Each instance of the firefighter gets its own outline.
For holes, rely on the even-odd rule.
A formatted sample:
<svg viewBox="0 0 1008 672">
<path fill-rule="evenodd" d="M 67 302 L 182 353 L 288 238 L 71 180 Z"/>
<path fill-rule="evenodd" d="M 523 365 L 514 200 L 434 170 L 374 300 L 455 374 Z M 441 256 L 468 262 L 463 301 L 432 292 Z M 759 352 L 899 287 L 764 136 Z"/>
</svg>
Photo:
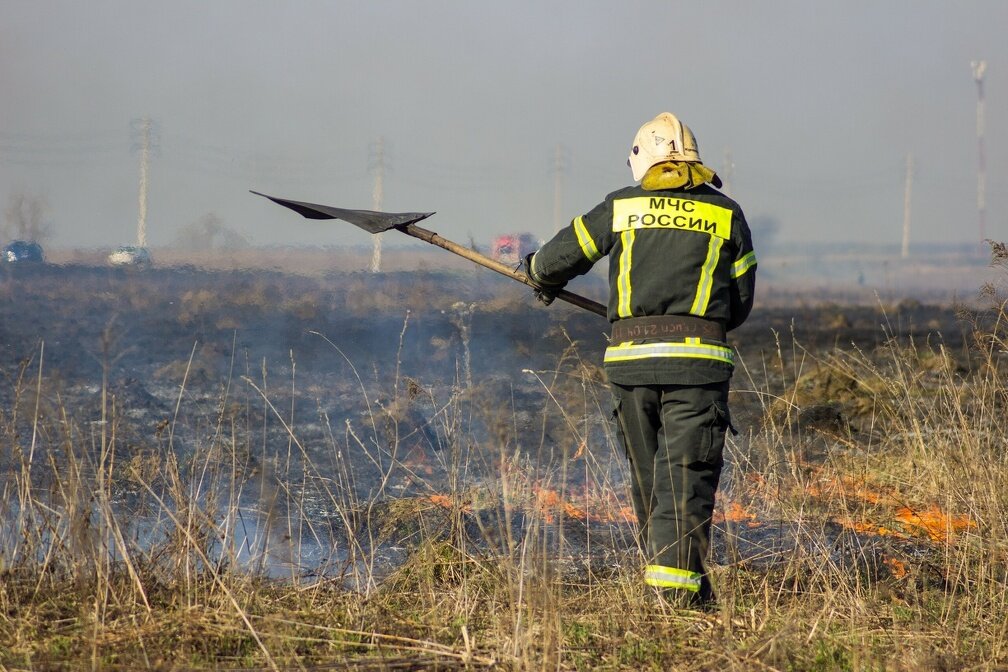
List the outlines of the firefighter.
<svg viewBox="0 0 1008 672">
<path fill-rule="evenodd" d="M 618 433 L 631 467 L 631 493 L 646 561 L 644 581 L 679 606 L 709 607 L 715 598 L 705 568 L 715 496 L 722 468 L 726 430 L 733 431 L 728 406 L 729 381 L 733 370 L 733 350 L 726 341 L 726 333 L 742 324 L 752 310 L 756 264 L 749 228 L 739 204 L 718 190 L 723 185 L 714 171 L 702 163 L 692 131 L 667 111 L 642 126 L 634 139 L 628 161 L 635 184 L 613 192 L 589 212 L 579 217 L 524 261 L 526 273 L 537 286 L 536 296 L 548 305 L 571 278 L 588 272 L 597 261 L 608 255 L 610 295 L 608 305 L 611 333 L 603 364 L 614 395 Z"/>
</svg>

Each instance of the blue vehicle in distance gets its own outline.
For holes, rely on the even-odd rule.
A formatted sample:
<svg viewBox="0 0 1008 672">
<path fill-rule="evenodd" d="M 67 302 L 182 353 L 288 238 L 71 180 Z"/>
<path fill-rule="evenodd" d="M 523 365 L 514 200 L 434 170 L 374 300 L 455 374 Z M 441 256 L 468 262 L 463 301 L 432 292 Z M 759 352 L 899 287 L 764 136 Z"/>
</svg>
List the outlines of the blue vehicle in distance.
<svg viewBox="0 0 1008 672">
<path fill-rule="evenodd" d="M 2 254 L 2 261 L 9 263 L 42 263 L 45 261 L 42 247 L 37 242 L 33 241 L 15 240 L 6 245 L 3 249 Z"/>
</svg>

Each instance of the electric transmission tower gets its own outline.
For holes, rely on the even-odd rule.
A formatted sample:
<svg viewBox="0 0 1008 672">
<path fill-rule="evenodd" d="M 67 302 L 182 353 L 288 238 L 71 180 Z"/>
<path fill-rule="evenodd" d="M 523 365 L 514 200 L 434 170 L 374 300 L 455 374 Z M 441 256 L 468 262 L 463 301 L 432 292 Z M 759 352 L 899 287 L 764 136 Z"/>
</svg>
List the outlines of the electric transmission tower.
<svg viewBox="0 0 1008 672">
<path fill-rule="evenodd" d="M 383 185 L 386 166 L 385 146 L 384 137 L 379 137 L 377 141 L 369 147 L 369 168 L 373 173 L 374 177 L 373 192 L 373 210 L 382 212 L 383 202 Z M 381 269 L 382 233 L 373 234 L 373 251 L 370 269 L 372 273 L 378 273 Z"/>
<path fill-rule="evenodd" d="M 985 191 L 986 174 L 984 143 L 985 123 L 983 81 L 987 63 L 983 60 L 971 62 L 973 77 L 977 86 L 977 118 L 976 122 L 978 154 L 977 195 L 978 218 L 980 239 L 981 245 L 986 238 Z"/>
<path fill-rule="evenodd" d="M 146 221 L 147 213 L 148 172 L 151 153 L 157 149 L 158 133 L 155 123 L 148 117 L 131 121 L 131 145 L 133 150 L 140 152 L 140 164 L 138 206 L 137 243 L 139 247 L 147 247 L 147 226 Z"/>
</svg>

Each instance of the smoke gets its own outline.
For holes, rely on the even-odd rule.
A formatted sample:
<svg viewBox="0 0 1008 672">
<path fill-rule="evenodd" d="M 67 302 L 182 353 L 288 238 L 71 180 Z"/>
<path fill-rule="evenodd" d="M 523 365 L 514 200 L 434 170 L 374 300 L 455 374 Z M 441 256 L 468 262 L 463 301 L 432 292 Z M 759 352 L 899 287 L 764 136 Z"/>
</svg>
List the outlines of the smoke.
<svg viewBox="0 0 1008 672">
<path fill-rule="evenodd" d="M 764 253 L 773 249 L 776 242 L 777 235 L 780 227 L 779 221 L 774 217 L 766 215 L 758 215 L 751 220 L 750 225 L 754 248 L 757 250 L 757 254 Z"/>
<path fill-rule="evenodd" d="M 250 244 L 246 237 L 223 224 L 221 219 L 215 213 L 207 213 L 197 221 L 183 228 L 176 237 L 175 245 L 181 249 L 194 250 L 234 250 L 247 248 Z"/>
<path fill-rule="evenodd" d="M 5 212 L 4 222 L 2 230 L 5 238 L 10 238 L 40 242 L 48 238 L 52 229 L 51 223 L 46 218 L 49 208 L 46 199 L 41 196 L 22 193 L 15 193 L 10 196 Z"/>
</svg>

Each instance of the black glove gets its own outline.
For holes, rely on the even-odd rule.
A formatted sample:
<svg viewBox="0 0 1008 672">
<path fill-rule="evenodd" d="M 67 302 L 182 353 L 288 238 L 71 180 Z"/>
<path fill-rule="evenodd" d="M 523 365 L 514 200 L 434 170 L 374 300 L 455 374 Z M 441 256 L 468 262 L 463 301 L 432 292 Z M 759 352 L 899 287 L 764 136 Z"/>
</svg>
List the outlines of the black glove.
<svg viewBox="0 0 1008 672">
<path fill-rule="evenodd" d="M 543 303 L 544 305 L 549 306 L 563 289 L 566 283 L 563 283 L 555 285 L 542 283 L 534 278 L 531 269 L 531 262 L 534 252 L 525 256 L 522 264 L 525 274 L 534 285 L 533 289 L 535 298 Z"/>
</svg>

